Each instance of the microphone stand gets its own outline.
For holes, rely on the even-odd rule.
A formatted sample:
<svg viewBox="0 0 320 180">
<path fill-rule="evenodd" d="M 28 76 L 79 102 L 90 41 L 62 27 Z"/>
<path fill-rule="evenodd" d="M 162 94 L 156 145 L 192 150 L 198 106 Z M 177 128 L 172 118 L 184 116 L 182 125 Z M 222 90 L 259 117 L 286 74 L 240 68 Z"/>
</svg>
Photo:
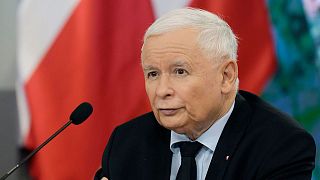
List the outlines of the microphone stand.
<svg viewBox="0 0 320 180">
<path fill-rule="evenodd" d="M 27 156 L 14 167 L 5 174 L 2 176 L 0 180 L 4 180 L 17 169 L 21 166 L 32 157 L 41 149 L 54 138 L 59 134 L 72 123 L 72 120 L 69 120 L 67 123 L 52 135 L 44 142 L 34 150 Z"/>
</svg>

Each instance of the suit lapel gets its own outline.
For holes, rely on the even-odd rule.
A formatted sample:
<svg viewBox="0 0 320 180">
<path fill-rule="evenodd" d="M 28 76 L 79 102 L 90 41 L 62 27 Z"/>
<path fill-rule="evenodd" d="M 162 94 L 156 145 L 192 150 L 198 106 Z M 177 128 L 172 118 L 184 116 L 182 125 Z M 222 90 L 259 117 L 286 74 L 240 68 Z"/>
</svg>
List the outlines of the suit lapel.
<svg viewBox="0 0 320 180">
<path fill-rule="evenodd" d="M 206 180 L 215 179 L 223 179 L 224 174 L 227 166 L 235 151 L 245 131 L 247 126 L 250 119 L 251 109 L 249 105 L 243 97 L 239 93 L 236 98 L 235 105 L 234 109 L 221 135 L 214 153 L 211 162 L 206 176 Z"/>
</svg>

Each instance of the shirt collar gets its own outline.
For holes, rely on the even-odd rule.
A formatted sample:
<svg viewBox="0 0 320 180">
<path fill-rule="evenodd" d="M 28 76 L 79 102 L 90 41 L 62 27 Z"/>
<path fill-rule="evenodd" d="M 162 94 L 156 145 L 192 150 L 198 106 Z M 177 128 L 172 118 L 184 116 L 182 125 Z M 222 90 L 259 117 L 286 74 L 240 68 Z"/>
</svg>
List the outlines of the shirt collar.
<svg viewBox="0 0 320 180">
<path fill-rule="evenodd" d="M 234 108 L 234 106 L 235 102 L 234 101 L 231 107 L 225 115 L 219 119 L 206 131 L 199 137 L 196 140 L 194 140 L 199 142 L 209 149 L 214 152 L 219 139 L 224 127 L 228 120 Z M 173 131 L 171 131 L 170 148 L 173 153 L 177 153 L 178 152 L 178 148 L 174 145 L 178 142 L 185 141 L 192 141 L 187 136 L 183 134 L 179 134 Z"/>
</svg>

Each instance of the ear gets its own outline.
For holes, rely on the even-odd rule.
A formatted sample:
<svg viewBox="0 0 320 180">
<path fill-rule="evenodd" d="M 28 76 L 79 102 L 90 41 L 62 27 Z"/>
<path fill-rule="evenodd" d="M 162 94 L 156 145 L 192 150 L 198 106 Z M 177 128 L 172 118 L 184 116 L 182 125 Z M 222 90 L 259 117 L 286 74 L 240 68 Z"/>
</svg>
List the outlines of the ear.
<svg viewBox="0 0 320 180">
<path fill-rule="evenodd" d="M 222 68 L 222 77 L 223 75 L 221 90 L 222 93 L 226 94 L 236 89 L 235 88 L 236 81 L 238 77 L 238 67 L 236 61 L 231 60 L 227 60 L 227 61 L 223 63 Z"/>
</svg>

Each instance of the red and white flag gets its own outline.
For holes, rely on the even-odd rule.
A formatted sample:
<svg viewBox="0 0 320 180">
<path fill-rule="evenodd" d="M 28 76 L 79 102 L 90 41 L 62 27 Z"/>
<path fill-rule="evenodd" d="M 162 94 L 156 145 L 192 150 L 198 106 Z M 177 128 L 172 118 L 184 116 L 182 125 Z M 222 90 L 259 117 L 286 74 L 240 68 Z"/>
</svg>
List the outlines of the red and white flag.
<svg viewBox="0 0 320 180">
<path fill-rule="evenodd" d="M 186 6 L 199 7 L 219 14 L 228 22 L 240 38 L 239 58 L 240 76 L 240 87 L 256 93 L 260 92 L 272 74 L 275 68 L 274 54 L 265 0 L 232 1 L 194 0 L 195 1 L 181 0 L 174 1 L 166 0 L 116 0 L 24 0 L 20 3 L 18 18 L 18 68 L 19 72 L 18 85 L 19 106 L 21 123 L 21 144 L 29 149 L 33 149 L 40 144 L 69 119 L 69 115 L 76 106 L 84 101 L 90 102 L 94 108 L 93 114 L 88 120 L 78 127 L 71 126 L 44 148 L 32 159 L 30 172 L 34 179 L 58 180 L 82 180 L 92 179 L 95 172 L 100 166 L 102 154 L 110 134 L 114 127 L 134 117 L 150 110 L 144 88 L 143 74 L 140 65 L 140 52 L 143 35 L 149 25 L 154 21 L 156 17 L 172 9 Z"/>
</svg>

